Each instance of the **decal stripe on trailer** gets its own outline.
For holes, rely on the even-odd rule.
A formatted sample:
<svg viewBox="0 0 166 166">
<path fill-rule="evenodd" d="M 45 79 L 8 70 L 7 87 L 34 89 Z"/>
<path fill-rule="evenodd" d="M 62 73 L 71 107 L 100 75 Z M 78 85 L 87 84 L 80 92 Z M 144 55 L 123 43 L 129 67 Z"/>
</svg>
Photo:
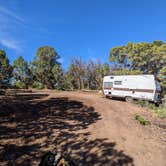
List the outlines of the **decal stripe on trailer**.
<svg viewBox="0 0 166 166">
<path fill-rule="evenodd" d="M 136 89 L 122 88 L 106 88 L 103 90 L 115 90 L 124 91 L 128 91 L 141 92 L 154 93 L 154 90 L 152 89 Z"/>
</svg>

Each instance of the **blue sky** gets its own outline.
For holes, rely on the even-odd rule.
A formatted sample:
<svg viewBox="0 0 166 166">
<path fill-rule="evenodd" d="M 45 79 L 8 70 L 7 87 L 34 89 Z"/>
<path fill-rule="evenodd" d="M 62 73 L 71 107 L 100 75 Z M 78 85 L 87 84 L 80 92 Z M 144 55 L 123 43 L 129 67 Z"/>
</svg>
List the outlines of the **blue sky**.
<svg viewBox="0 0 166 166">
<path fill-rule="evenodd" d="M 80 57 L 86 61 L 90 59 L 95 60 L 99 60 L 103 62 L 108 62 L 109 52 L 112 47 L 126 44 L 128 42 L 142 42 L 140 41 L 150 42 L 154 40 L 161 40 L 166 41 L 166 0 L 0 0 L 0 48 L 5 50 L 9 58 L 11 63 L 21 54 L 27 61 L 33 60 L 38 47 L 46 45 L 52 46 L 61 56 L 60 60 L 65 70 L 69 64 L 70 57 Z"/>
</svg>

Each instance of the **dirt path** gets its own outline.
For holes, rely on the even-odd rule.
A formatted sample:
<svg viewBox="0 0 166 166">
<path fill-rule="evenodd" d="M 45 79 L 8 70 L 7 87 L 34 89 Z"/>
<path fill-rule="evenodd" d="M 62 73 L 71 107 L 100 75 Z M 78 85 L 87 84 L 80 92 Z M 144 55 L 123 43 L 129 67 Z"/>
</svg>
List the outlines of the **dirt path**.
<svg viewBox="0 0 166 166">
<path fill-rule="evenodd" d="M 110 141 L 117 143 L 117 147 L 133 157 L 134 161 L 136 165 L 166 165 L 166 130 L 162 129 L 155 125 L 153 125 L 153 122 L 158 121 L 158 118 L 154 117 L 154 114 L 142 108 L 126 103 L 127 102 L 105 99 L 100 95 L 85 93 L 73 93 L 72 95 L 69 93 L 64 95 L 84 102 L 90 106 L 93 106 L 97 112 L 101 114 L 101 120 L 97 121 L 95 124 L 91 125 L 88 129 L 91 133 L 90 137 L 95 138 L 106 138 Z M 133 118 L 137 114 L 142 115 L 152 122 L 152 126 L 142 126 Z M 165 123 L 166 125 L 166 120 Z"/>
<path fill-rule="evenodd" d="M 83 92 L 60 92 L 49 91 L 45 92 L 40 92 L 29 94 L 23 94 L 7 100 L 1 99 L 0 114 L 0 159 L 1 165 L 9 165 L 14 162 L 17 165 L 37 165 L 42 154 L 47 150 L 60 151 L 69 155 L 80 165 L 97 166 L 103 165 L 110 166 L 134 165 L 139 166 L 166 166 L 166 128 L 155 125 L 161 122 L 161 123 L 166 125 L 166 121 L 159 119 L 150 111 L 122 101 L 112 100 L 104 98 L 100 94 Z M 141 115 L 152 122 L 152 124 L 148 126 L 142 126 L 133 118 L 137 114 Z"/>
</svg>

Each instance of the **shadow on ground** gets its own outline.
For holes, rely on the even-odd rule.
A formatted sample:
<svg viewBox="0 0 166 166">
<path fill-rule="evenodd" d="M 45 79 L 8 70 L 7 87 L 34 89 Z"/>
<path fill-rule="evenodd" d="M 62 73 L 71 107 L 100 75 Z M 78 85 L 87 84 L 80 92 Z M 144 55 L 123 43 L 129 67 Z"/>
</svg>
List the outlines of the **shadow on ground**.
<svg viewBox="0 0 166 166">
<path fill-rule="evenodd" d="M 122 151 L 116 150 L 115 147 L 116 143 L 114 142 L 109 143 L 107 139 L 90 139 L 89 136 L 91 134 L 82 129 L 89 128 L 87 127 L 101 119 L 100 115 L 95 111 L 93 107 L 89 107 L 78 101 L 70 100 L 66 97 L 58 98 L 50 98 L 48 101 L 41 98 L 48 96 L 41 94 L 29 94 L 23 95 L 23 94 L 10 98 L 4 98 L 0 100 L 0 166 L 6 165 L 29 166 L 38 164 L 42 155 L 49 150 L 54 151 L 61 151 L 62 153 L 71 157 L 75 160 L 78 165 L 96 166 L 103 165 L 112 166 L 133 165 L 133 159 Z M 42 99 L 41 101 L 35 99 Z"/>
</svg>

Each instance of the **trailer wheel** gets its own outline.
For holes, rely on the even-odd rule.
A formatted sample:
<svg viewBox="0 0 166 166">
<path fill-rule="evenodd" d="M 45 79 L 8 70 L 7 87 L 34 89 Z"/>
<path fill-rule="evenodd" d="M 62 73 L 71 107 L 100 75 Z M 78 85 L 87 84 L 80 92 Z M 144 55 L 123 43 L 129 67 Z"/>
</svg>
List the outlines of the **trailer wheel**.
<svg viewBox="0 0 166 166">
<path fill-rule="evenodd" d="M 110 97 L 107 95 L 105 95 L 105 98 L 109 99 Z"/>
<path fill-rule="evenodd" d="M 126 96 L 125 99 L 125 101 L 131 103 L 133 100 L 134 99 L 130 96 Z"/>
<path fill-rule="evenodd" d="M 160 105 L 159 101 L 158 103 L 157 101 L 155 104 L 156 107 L 159 107 Z"/>
</svg>

